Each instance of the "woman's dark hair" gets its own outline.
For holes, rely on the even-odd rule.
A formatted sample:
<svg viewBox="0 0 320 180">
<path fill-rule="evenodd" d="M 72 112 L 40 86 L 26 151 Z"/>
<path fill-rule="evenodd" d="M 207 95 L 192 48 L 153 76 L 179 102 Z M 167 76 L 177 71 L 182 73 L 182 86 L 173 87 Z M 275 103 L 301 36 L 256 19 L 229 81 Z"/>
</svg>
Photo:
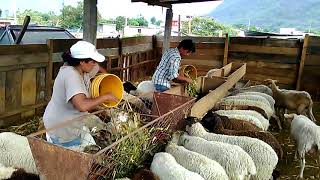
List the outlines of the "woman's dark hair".
<svg viewBox="0 0 320 180">
<path fill-rule="evenodd" d="M 183 40 L 179 43 L 179 44 L 177 48 L 179 49 L 180 48 L 184 48 L 182 49 L 188 50 L 193 53 L 195 52 L 195 43 L 190 39 L 185 39 Z"/>
<path fill-rule="evenodd" d="M 87 63 L 90 61 L 92 61 L 92 59 L 88 58 L 84 59 L 80 59 L 74 58 L 72 57 L 70 52 L 64 52 L 61 57 L 62 57 L 63 61 L 67 63 L 68 65 L 73 66 L 77 66 L 79 65 L 81 61 L 83 61 Z"/>
</svg>

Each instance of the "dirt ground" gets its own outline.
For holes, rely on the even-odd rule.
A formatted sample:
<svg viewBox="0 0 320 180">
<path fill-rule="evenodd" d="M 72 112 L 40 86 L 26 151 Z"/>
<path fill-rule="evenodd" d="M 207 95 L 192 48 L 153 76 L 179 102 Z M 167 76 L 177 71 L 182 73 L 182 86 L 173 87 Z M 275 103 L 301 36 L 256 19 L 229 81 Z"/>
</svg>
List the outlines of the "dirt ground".
<svg viewBox="0 0 320 180">
<path fill-rule="evenodd" d="M 289 127 L 285 127 L 287 128 L 281 131 L 280 134 L 278 130 L 273 130 L 271 131 L 279 141 L 282 147 L 284 152 L 284 156 L 282 160 L 280 160 L 276 169 L 280 171 L 280 179 L 282 180 L 297 179 L 297 175 L 299 174 L 300 170 L 300 162 L 298 161 L 294 161 L 294 144 L 292 140 L 291 138 L 290 140 L 290 132 Z M 306 155 L 306 164 L 304 172 L 304 179 L 316 179 L 320 180 L 320 164 L 319 159 L 317 155 L 308 155 L 310 154 Z M 318 103 L 314 103 L 313 111 L 314 115 L 317 120 L 317 124 L 320 125 L 320 102 L 316 102 Z"/>
</svg>

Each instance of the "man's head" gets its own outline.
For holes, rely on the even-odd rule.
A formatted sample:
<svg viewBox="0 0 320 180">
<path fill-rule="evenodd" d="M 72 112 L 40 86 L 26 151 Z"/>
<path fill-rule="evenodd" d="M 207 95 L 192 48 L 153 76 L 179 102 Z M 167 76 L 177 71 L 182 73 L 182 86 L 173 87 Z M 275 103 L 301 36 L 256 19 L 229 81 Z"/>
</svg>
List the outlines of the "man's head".
<svg viewBox="0 0 320 180">
<path fill-rule="evenodd" d="M 185 55 L 190 55 L 190 54 L 195 52 L 195 43 L 190 39 L 184 39 L 186 40 L 182 40 L 179 44 L 178 47 L 177 47 L 180 53 L 180 55 L 187 56 Z"/>
</svg>

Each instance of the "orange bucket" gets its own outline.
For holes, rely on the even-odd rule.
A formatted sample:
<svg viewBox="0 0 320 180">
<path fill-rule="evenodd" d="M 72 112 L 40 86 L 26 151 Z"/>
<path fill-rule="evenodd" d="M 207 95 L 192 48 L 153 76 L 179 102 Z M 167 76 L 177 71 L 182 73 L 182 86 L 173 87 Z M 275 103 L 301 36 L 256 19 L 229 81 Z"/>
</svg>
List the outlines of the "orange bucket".
<svg viewBox="0 0 320 180">
<path fill-rule="evenodd" d="M 94 78 L 91 84 L 91 96 L 94 98 L 104 94 L 110 93 L 112 94 L 120 100 L 117 102 L 111 101 L 107 101 L 102 104 L 104 106 L 108 108 L 117 106 L 121 101 L 123 99 L 123 95 L 124 89 L 122 82 L 119 77 L 113 74 L 104 73 L 99 75 Z"/>
</svg>

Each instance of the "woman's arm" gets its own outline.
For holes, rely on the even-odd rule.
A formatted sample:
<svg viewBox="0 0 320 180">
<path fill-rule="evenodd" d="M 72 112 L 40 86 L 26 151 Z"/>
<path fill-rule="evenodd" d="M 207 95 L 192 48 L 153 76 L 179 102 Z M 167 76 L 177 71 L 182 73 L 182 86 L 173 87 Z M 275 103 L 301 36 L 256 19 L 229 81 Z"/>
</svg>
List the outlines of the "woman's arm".
<svg viewBox="0 0 320 180">
<path fill-rule="evenodd" d="M 81 112 L 85 112 L 93 109 L 98 105 L 99 105 L 106 101 L 118 101 L 118 99 L 114 96 L 112 94 L 108 94 L 102 95 L 96 98 L 88 98 L 82 93 L 78 94 L 77 94 L 71 98 L 71 101 L 72 103 L 75 107 L 77 109 Z"/>
</svg>

